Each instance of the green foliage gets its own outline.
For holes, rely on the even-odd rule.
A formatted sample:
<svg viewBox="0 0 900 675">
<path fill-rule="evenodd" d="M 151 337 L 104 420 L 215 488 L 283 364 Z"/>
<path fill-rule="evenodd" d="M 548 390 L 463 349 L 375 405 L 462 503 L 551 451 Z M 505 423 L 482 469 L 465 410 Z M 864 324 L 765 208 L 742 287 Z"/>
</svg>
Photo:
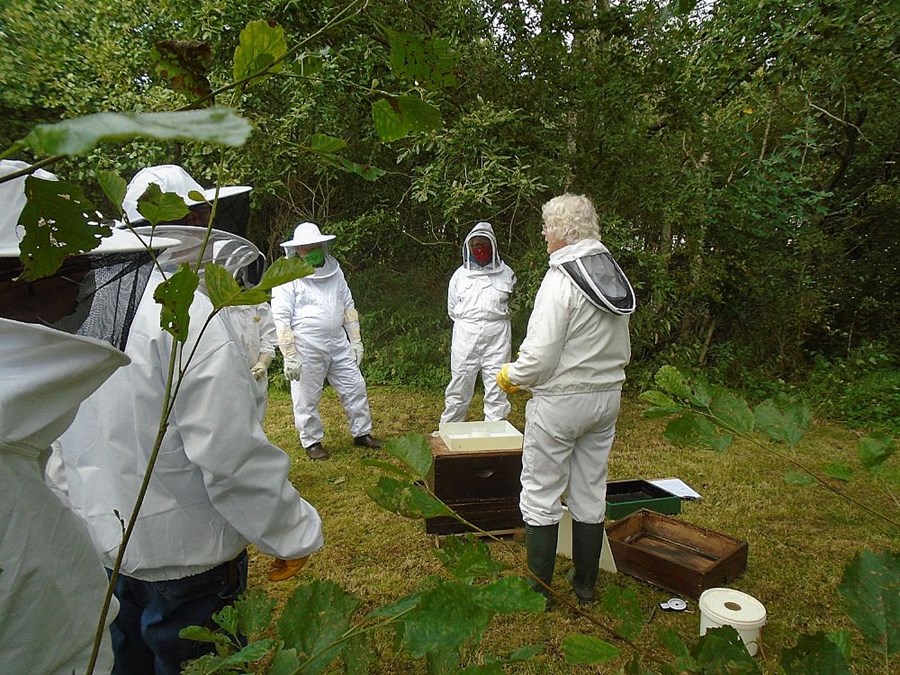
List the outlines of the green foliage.
<svg viewBox="0 0 900 675">
<path fill-rule="evenodd" d="M 458 537 L 450 537 L 445 540 L 443 546 L 438 550 L 437 554 L 445 568 L 457 579 L 470 583 L 477 579 L 493 579 L 497 577 L 504 567 L 501 563 L 493 560 L 486 544 L 471 534 L 465 539 Z"/>
<path fill-rule="evenodd" d="M 173 221 L 183 218 L 189 211 L 182 197 L 174 193 L 164 193 L 156 182 L 150 184 L 137 201 L 137 211 L 154 226 L 160 222 Z"/>
<path fill-rule="evenodd" d="M 391 439 L 385 444 L 385 451 L 399 459 L 414 472 L 416 478 L 425 478 L 431 469 L 433 462 L 432 451 L 424 436 L 420 434 L 410 434 L 402 437 Z"/>
<path fill-rule="evenodd" d="M 165 81 L 170 88 L 177 92 L 181 92 L 194 99 L 207 98 L 212 92 L 207 73 L 212 63 L 212 53 L 208 43 L 196 41 L 163 40 L 156 43 L 150 54 L 156 75 Z"/>
<path fill-rule="evenodd" d="M 407 79 L 409 83 L 429 88 L 443 88 L 456 84 L 456 79 L 452 72 L 456 64 L 458 57 L 449 40 L 442 38 L 428 38 L 419 34 L 402 33 L 387 29 L 386 33 L 391 47 L 390 63 L 393 70 L 398 77 Z"/>
<path fill-rule="evenodd" d="M 19 247 L 24 265 L 23 280 L 32 280 L 55 273 L 66 257 L 93 250 L 101 243 L 101 237 L 111 235 L 111 229 L 92 221 L 94 209 L 78 186 L 58 181 L 45 180 L 30 176 L 25 179 L 25 193 L 28 201 L 18 221 L 25 227 L 25 233 Z"/>
<path fill-rule="evenodd" d="M 190 323 L 189 308 L 193 301 L 195 292 L 199 285 L 199 275 L 187 265 L 182 264 L 177 272 L 161 283 L 154 291 L 154 300 L 162 306 L 160 321 L 162 329 L 168 332 L 179 342 L 183 342 L 187 339 Z"/>
<path fill-rule="evenodd" d="M 780 663 L 786 672 L 801 675 L 848 675 L 852 672 L 840 645 L 831 636 L 819 632 L 813 635 L 801 635 L 795 647 L 783 650 L 781 654 Z"/>
<path fill-rule="evenodd" d="M 754 408 L 754 416 L 757 429 L 773 440 L 795 446 L 806 432 L 811 418 L 811 412 L 808 406 L 803 402 L 799 403 L 783 395 L 780 395 L 763 402 Z"/>
<path fill-rule="evenodd" d="M 100 143 L 130 140 L 136 138 L 195 141 L 239 147 L 247 140 L 251 130 L 250 124 L 229 108 L 211 108 L 211 109 L 177 112 L 132 114 L 128 113 L 98 113 L 53 124 L 37 125 L 21 144 L 39 154 L 50 154 L 79 155 L 93 149 Z"/>
<path fill-rule="evenodd" d="M 570 634 L 563 641 L 561 646 L 567 662 L 574 665 L 579 664 L 598 664 L 610 662 L 618 657 L 619 651 L 615 646 L 591 636 L 579 634 Z"/>
<path fill-rule="evenodd" d="M 618 621 L 618 633 L 629 639 L 634 639 L 639 633 L 643 627 L 644 619 L 636 593 L 632 590 L 615 585 L 610 585 L 605 591 L 602 602 L 602 609 Z"/>
<path fill-rule="evenodd" d="M 368 492 L 370 498 L 388 511 L 411 518 L 425 518 L 441 516 L 450 516 L 454 514 L 448 507 L 431 495 L 423 487 L 394 479 L 383 475 L 379 480 L 377 485 L 372 487 Z"/>
<path fill-rule="evenodd" d="M 235 81 L 241 81 L 261 71 L 266 70 L 268 76 L 278 72 L 281 67 L 281 61 L 287 53 L 287 45 L 283 28 L 278 25 L 272 25 L 264 20 L 251 21 L 240 33 L 240 44 L 236 47 L 234 55 L 233 77 Z M 259 82 L 263 77 L 258 77 L 250 82 Z"/>
<path fill-rule="evenodd" d="M 896 452 L 896 444 L 894 438 L 885 434 L 876 434 L 860 439 L 858 452 L 860 460 L 865 467 L 870 469 L 880 465 Z"/>
<path fill-rule="evenodd" d="M 866 551 L 857 554 L 845 570 L 839 589 L 846 599 L 850 615 L 871 646 L 884 654 L 896 654 L 900 649 L 900 554 L 889 552 L 878 554 Z"/>
<path fill-rule="evenodd" d="M 98 171 L 96 175 L 98 183 L 109 201 L 113 206 L 119 216 L 122 216 L 122 206 L 127 190 L 127 184 L 118 174 L 112 171 Z"/>
</svg>

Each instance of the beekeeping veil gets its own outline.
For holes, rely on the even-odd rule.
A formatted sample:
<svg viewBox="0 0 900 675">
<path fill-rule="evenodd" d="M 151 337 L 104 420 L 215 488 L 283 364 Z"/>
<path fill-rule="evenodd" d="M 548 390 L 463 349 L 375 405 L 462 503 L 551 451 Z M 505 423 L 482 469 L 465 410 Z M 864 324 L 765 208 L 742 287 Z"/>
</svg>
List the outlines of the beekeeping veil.
<svg viewBox="0 0 900 675">
<path fill-rule="evenodd" d="M 132 321 L 146 287 L 153 265 L 153 249 L 158 250 L 178 243 L 170 238 L 157 238 L 150 247 L 132 232 L 113 228 L 111 236 L 104 237 L 98 247 L 84 254 L 66 257 L 57 272 L 37 279 L 27 280 L 20 278 L 25 268 L 21 256 L 20 243 L 25 235 L 25 226 L 20 223 L 28 209 L 40 209 L 40 204 L 27 203 L 25 176 L 0 184 L 0 316 L 22 322 L 42 324 L 68 333 L 101 339 L 124 351 Z M 1 160 L 0 176 L 29 168 L 24 162 Z M 30 180 L 57 181 L 54 175 L 38 169 Z M 39 217 L 37 226 L 54 228 L 55 222 Z M 97 238 L 102 236 L 99 223 L 91 223 L 97 230 Z M 60 183 L 60 194 L 66 198 L 64 184 Z"/>
<path fill-rule="evenodd" d="M 636 310 L 636 300 L 632 286 L 624 273 L 608 251 L 604 251 L 565 262 L 559 265 L 559 269 L 568 277 L 592 304 L 603 311 L 618 315 L 630 315 Z"/>
<path fill-rule="evenodd" d="M 281 245 L 288 257 L 295 255 L 298 248 L 303 247 L 317 246 L 321 248 L 324 254 L 324 263 L 318 267 L 314 266 L 314 274 L 308 276 L 309 279 L 330 277 L 338 270 L 338 263 L 330 254 L 330 242 L 336 239 L 335 235 L 323 234 L 315 223 L 309 222 L 303 222 L 296 226 L 292 238 Z"/>
<path fill-rule="evenodd" d="M 134 228 L 135 232 L 145 238 L 152 241 L 162 237 L 179 240 L 178 244 L 167 249 L 160 254 L 158 259 L 160 267 L 167 273 L 173 273 L 184 263 L 194 268 L 199 263 L 198 273 L 203 281 L 205 263 L 212 262 L 225 267 L 232 276 L 240 280 L 241 273 L 261 257 L 261 252 L 253 243 L 235 234 L 214 229 L 209 229 L 209 237 L 204 249 L 203 245 L 207 235 L 207 229 L 188 225 L 157 225 L 156 227 L 142 226 Z M 201 248 L 204 252 L 201 258 Z"/>
<path fill-rule="evenodd" d="M 473 228 L 466 237 L 463 243 L 462 250 L 463 264 L 465 268 L 471 271 L 478 271 L 486 273 L 492 273 L 500 270 L 501 264 L 497 243 L 491 224 L 487 222 L 479 222 Z M 481 264 L 475 260 L 469 245 L 473 239 L 478 237 L 483 237 L 490 241 L 492 252 L 490 260 L 485 264 Z"/>
</svg>

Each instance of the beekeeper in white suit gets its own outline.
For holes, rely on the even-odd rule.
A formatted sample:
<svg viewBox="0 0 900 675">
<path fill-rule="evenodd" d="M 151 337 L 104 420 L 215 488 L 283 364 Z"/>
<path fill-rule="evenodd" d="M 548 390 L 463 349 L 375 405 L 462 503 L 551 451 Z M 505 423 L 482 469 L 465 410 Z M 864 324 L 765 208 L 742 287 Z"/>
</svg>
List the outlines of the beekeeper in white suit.
<svg viewBox="0 0 900 675">
<path fill-rule="evenodd" d="M 153 229 L 141 224 L 147 221 L 138 209 L 138 200 L 152 183 L 157 185 L 163 193 L 176 193 L 190 210 L 182 219 L 157 226 L 156 233 L 179 239 L 183 244 L 176 250 L 170 250 L 160 263 L 177 269 L 178 264 L 196 264 L 204 241 L 211 210 L 210 205 L 218 193 L 217 224 L 232 198 L 252 191 L 250 186 L 223 186 L 219 188 L 203 188 L 183 167 L 176 165 L 158 165 L 139 170 L 129 183 L 123 205 L 126 214 L 138 233 L 148 235 Z M 256 397 L 259 421 L 263 423 L 267 405 L 268 369 L 275 355 L 275 331 L 268 302 L 255 305 L 226 306 L 221 312 L 241 345 L 247 365 L 256 383 Z M 223 266 L 241 283 L 248 267 L 256 263 L 263 255 L 254 244 L 241 236 L 214 228 L 209 233 L 201 265 L 207 262 L 214 262 Z"/>
<path fill-rule="evenodd" d="M 302 498 L 289 480 L 290 458 L 268 441 L 257 417 L 254 380 L 246 368 L 240 344 L 221 315 L 211 316 L 213 305 L 203 293 L 196 293 L 189 308 L 190 327 L 182 353 L 192 359 L 183 377 L 176 379 L 177 391 L 159 453 L 134 531 L 126 550 L 115 591 L 122 609 L 112 627 L 116 673 L 181 673 L 181 662 L 215 650 L 213 645 L 181 638 L 178 631 L 190 625 L 206 625 L 213 614 L 232 602 L 246 589 L 248 544 L 277 560 L 269 579 L 282 580 L 298 573 L 309 556 L 323 546 L 322 523 L 314 507 Z M 87 522 L 94 544 L 105 564 L 111 568 L 123 537 L 120 517 L 130 516 L 155 444 L 159 417 L 167 401 L 165 386 L 174 338 L 160 328 L 160 309 L 153 292 L 164 276 L 155 270 L 138 306 L 126 349 L 133 363 L 117 372 L 82 405 L 71 428 L 59 439 L 72 507 Z M 185 244 L 169 249 L 176 255 Z"/>
<path fill-rule="evenodd" d="M 372 423 L 365 383 L 360 368 L 364 351 L 360 333 L 359 316 L 341 267 L 328 250 L 328 243 L 334 240 L 336 236 L 322 234 L 318 226 L 310 222 L 303 222 L 296 227 L 292 238 L 281 244 L 287 256 L 299 256 L 315 268 L 313 274 L 274 288 L 272 294 L 272 307 L 279 348 L 283 355 L 285 376 L 290 380 L 295 424 L 301 444 L 311 460 L 327 459 L 329 455 L 323 446 L 324 430 L 318 408 L 326 378 L 336 391 L 344 409 L 355 445 L 370 448 L 379 448 L 381 443 L 372 436 Z"/>
<path fill-rule="evenodd" d="M 526 424 L 522 462 L 520 508 L 526 527 L 525 536 L 529 570 L 549 587 L 553 577 L 559 523 L 563 514 L 561 499 L 566 493 L 566 504 L 572 516 L 573 591 L 582 604 L 593 600 L 603 539 L 608 458 L 614 438 L 625 368 L 630 359 L 629 317 L 637 305 L 630 283 L 600 240 L 597 214 L 590 200 L 583 195 L 565 194 L 545 203 L 542 212 L 550 265 L 536 296 L 525 339 L 515 362 L 505 365 L 498 374 L 498 383 L 508 391 L 526 387 L 533 395 L 526 408 Z"/>
<path fill-rule="evenodd" d="M 451 379 L 445 391 L 445 408 L 439 420 L 444 423 L 465 421 L 479 371 L 482 376 L 484 391 L 483 411 L 485 421 L 505 420 L 511 409 L 506 393 L 497 385 L 496 376 L 502 365 L 510 360 L 511 346 L 511 330 L 508 303 L 516 281 L 515 273 L 501 260 L 492 226 L 486 222 L 479 222 L 468 234 L 462 246 L 462 264 L 454 273 L 448 285 L 447 308 L 453 323 L 451 354 Z"/>
<path fill-rule="evenodd" d="M 55 275 L 32 281 L 16 280 L 23 270 L 19 256 L 24 227 L 17 225 L 25 203 L 24 176 L 0 185 L 0 469 L 0 673 L 82 674 L 87 670 L 108 580 L 83 521 L 50 491 L 42 474 L 51 443 L 69 426 L 81 402 L 130 359 L 121 350 L 127 337 L 130 289 L 139 295 L 146 278 L 139 273 L 152 263 L 142 243 L 129 232 L 116 231 L 88 255 L 67 259 Z M 109 632 L 105 631 L 96 664 L 96 673 L 109 673 L 114 665 Z M 121 313 L 97 312 L 107 294 L 118 298 Z M 24 162 L 1 160 L 0 176 L 29 168 Z M 48 171 L 35 170 L 35 179 L 56 180 Z M 113 599 L 107 625 L 117 615 L 118 603 Z M 156 246 L 174 243 L 157 240 Z"/>
</svg>

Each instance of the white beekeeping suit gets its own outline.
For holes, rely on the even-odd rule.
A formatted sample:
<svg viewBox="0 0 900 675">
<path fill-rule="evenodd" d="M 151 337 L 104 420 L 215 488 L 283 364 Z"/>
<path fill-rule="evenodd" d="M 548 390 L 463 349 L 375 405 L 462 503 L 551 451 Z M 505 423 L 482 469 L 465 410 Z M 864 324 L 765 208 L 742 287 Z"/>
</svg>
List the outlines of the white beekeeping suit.
<svg viewBox="0 0 900 675">
<path fill-rule="evenodd" d="M 472 398 L 477 377 L 481 373 L 485 391 L 483 409 L 485 421 L 505 420 L 511 409 L 506 395 L 497 384 L 496 376 L 502 365 L 510 360 L 511 336 L 508 302 L 516 281 L 515 273 L 500 259 L 494 234 L 490 223 L 480 222 L 470 231 L 462 247 L 463 264 L 453 274 L 448 287 L 448 314 L 454 323 L 451 351 L 451 380 L 445 391 L 445 408 L 441 417 L 441 423 L 464 421 Z M 473 240 L 481 244 L 472 251 Z M 489 241 L 490 248 L 488 252 L 484 239 Z"/>
<path fill-rule="evenodd" d="M 114 371 L 130 361 L 124 354 L 108 344 L 39 326 L 0 319 L 0 442 L 0 583 L 0 673 L 85 673 L 108 582 L 84 523 L 55 496 L 44 482 L 41 466 L 52 441 L 68 426 L 83 399 L 89 395 Z M 96 673 L 111 672 L 112 654 L 107 630 Z M 116 616 L 115 602 L 107 622 Z"/>
<path fill-rule="evenodd" d="M 128 232 L 116 231 L 88 255 L 65 259 L 59 271 L 41 279 L 21 280 L 20 241 L 25 233 L 18 220 L 26 201 L 23 177 L 0 184 L 0 673 L 82 674 L 86 672 L 108 584 L 107 577 L 84 523 L 48 488 L 43 471 L 53 442 L 71 424 L 79 407 L 112 373 L 130 361 L 119 348 L 127 337 L 132 290 L 139 296 L 151 261 L 142 242 Z M 95 672 L 108 674 L 114 665 L 109 630 L 103 632 Z M 24 162 L 0 160 L 0 176 L 29 168 Z M 118 301 L 113 311 L 94 311 L 112 296 Z M 39 180 L 57 181 L 54 175 L 38 169 L 33 175 Z M 106 621 L 108 627 L 117 614 L 118 605 L 114 597 Z"/>
<path fill-rule="evenodd" d="M 222 266 L 241 284 L 243 271 L 258 260 L 262 255 L 258 248 L 250 241 L 233 233 L 187 225 L 138 226 L 133 229 L 143 237 L 164 236 L 178 239 L 180 243 L 168 249 L 158 257 L 158 263 L 163 270 L 174 273 L 181 264 L 198 265 L 201 279 L 200 290 L 208 295 L 203 268 L 207 262 L 212 262 Z M 274 357 L 276 340 L 274 324 L 268 302 L 251 305 L 225 306 L 220 312 L 242 350 L 246 363 L 246 367 L 254 377 L 258 419 L 262 425 L 267 405 L 268 368 Z"/>
<path fill-rule="evenodd" d="M 355 445 L 378 448 L 378 441 L 371 437 L 372 423 L 365 383 L 359 367 L 363 353 L 358 316 L 351 293 L 339 264 L 323 247 L 335 236 L 322 234 L 315 224 L 306 222 L 298 225 L 291 240 L 282 244 L 288 256 L 300 254 L 310 260 L 315 273 L 274 288 L 272 295 L 272 309 L 280 348 L 285 358 L 285 373 L 290 378 L 295 423 L 302 445 L 311 459 L 324 459 L 328 456 L 322 446 L 324 431 L 318 407 L 326 377 L 335 389 L 344 408 Z M 316 252 L 313 258 L 306 257 L 309 250 Z"/>
</svg>

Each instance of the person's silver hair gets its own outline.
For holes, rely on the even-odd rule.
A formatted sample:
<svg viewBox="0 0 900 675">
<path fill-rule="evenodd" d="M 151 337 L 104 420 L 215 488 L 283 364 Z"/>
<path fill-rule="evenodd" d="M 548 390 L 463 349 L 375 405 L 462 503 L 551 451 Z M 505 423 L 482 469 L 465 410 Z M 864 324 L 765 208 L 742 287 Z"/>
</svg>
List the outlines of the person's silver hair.
<svg viewBox="0 0 900 675">
<path fill-rule="evenodd" d="M 600 239 L 597 213 L 591 201 L 587 196 L 567 193 L 547 201 L 542 208 L 542 215 L 544 223 L 543 232 L 552 238 L 571 244 L 587 238 Z"/>
</svg>

